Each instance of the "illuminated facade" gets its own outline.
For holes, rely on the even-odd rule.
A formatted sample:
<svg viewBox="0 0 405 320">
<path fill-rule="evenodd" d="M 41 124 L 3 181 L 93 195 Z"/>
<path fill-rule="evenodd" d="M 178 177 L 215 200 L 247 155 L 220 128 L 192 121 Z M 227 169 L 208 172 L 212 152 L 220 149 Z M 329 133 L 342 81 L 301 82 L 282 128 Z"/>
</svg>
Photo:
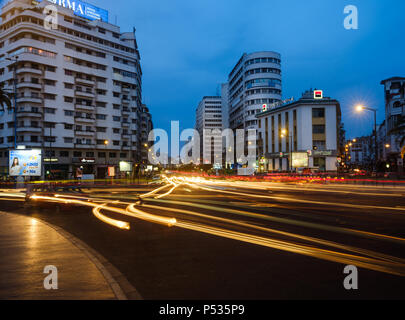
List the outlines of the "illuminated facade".
<svg viewBox="0 0 405 320">
<path fill-rule="evenodd" d="M 263 112 L 257 114 L 258 126 L 258 135 L 259 157 L 265 165 L 264 171 L 292 171 L 292 153 L 308 154 L 308 164 L 300 168 L 309 168 L 321 171 L 337 171 L 337 161 L 340 151 L 340 145 L 341 111 L 339 101 L 325 97 L 319 99 L 314 95 L 314 91 L 311 90 L 304 93 L 301 99 L 274 108 L 270 108 Z"/>
<path fill-rule="evenodd" d="M 222 155 L 222 139 L 221 132 L 213 138 L 208 134 L 204 135 L 204 130 L 209 132 L 212 130 L 222 130 L 223 126 L 222 113 L 222 98 L 219 96 L 205 96 L 199 104 L 196 110 L 196 123 L 195 128 L 198 132 L 200 136 L 200 155 L 202 164 L 216 164 L 215 155 Z M 220 164 L 221 160 L 217 162 Z"/>
<path fill-rule="evenodd" d="M 71 177 L 76 167 L 83 166 L 85 173 L 99 177 L 105 176 L 107 166 L 117 166 L 121 160 L 136 163 L 141 162 L 145 157 L 142 153 L 142 144 L 151 126 L 151 117 L 146 107 L 142 105 L 142 73 L 135 31 L 122 33 L 119 27 L 108 23 L 106 11 L 90 5 L 83 13 L 78 8 L 78 4 L 87 5 L 80 1 L 63 2 L 65 7 L 59 5 L 58 1 L 44 1 L 37 3 L 27 0 L 14 0 L 6 4 L 1 12 L 0 49 L 0 81 L 5 84 L 5 89 L 13 92 L 14 69 L 16 66 L 17 90 L 17 144 L 32 148 L 39 148 L 43 150 L 45 172 L 52 170 L 56 176 Z M 0 145 L 2 174 L 5 174 L 8 158 L 8 150 L 14 147 L 14 115 L 11 110 L 0 115 Z M 57 10 L 57 28 L 49 30 L 44 24 L 47 17 L 43 12 L 46 5 L 53 5 Z M 70 10 L 67 4 L 76 6 Z"/>
<path fill-rule="evenodd" d="M 280 54 L 270 51 L 263 51 L 249 54 L 244 54 L 237 63 L 229 75 L 227 85 L 228 91 L 227 95 L 229 118 L 229 128 L 233 129 L 257 129 L 257 121 L 256 114 L 260 112 L 263 104 L 271 104 L 280 101 L 282 96 L 281 58 Z"/>
</svg>

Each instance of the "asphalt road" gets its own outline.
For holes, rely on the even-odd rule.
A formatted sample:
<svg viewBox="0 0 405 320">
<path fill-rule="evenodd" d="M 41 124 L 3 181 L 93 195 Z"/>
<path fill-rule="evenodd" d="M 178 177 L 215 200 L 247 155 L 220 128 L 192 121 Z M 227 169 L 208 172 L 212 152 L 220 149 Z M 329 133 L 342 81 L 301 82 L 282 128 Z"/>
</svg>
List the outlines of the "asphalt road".
<svg viewBox="0 0 405 320">
<path fill-rule="evenodd" d="M 368 298 L 405 299 L 405 190 L 401 188 L 362 186 L 340 186 L 332 185 L 202 181 L 198 179 L 172 180 L 154 194 L 152 187 L 144 189 L 94 189 L 77 198 L 67 198 L 62 195 L 59 202 L 51 202 L 47 199 L 35 199 L 36 207 L 28 207 L 5 196 L 0 199 L 0 210 L 31 215 L 62 227 L 98 251 L 122 272 L 145 299 L 363 299 Z M 359 290 L 344 290 L 344 267 L 349 264 L 358 266 L 359 278 Z M 98 219 L 92 212 L 96 207 L 101 216 L 129 223 L 130 230 L 117 228 Z M 90 205 L 83 205 L 86 200 Z"/>
</svg>

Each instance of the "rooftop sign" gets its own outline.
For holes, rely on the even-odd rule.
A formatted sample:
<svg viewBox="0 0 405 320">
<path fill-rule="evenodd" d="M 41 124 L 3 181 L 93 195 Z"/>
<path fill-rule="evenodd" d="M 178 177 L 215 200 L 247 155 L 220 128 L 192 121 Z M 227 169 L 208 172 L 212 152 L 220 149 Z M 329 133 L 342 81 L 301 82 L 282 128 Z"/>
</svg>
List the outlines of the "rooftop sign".
<svg viewBox="0 0 405 320">
<path fill-rule="evenodd" d="M 268 111 L 269 109 L 273 109 L 281 106 L 285 104 L 292 103 L 294 101 L 294 97 L 288 99 L 280 101 L 267 105 L 268 104 L 263 104 L 262 107 L 262 112 Z"/>
<path fill-rule="evenodd" d="M 79 0 L 47 0 L 48 2 L 73 10 L 74 14 L 81 17 L 85 18 L 89 20 L 100 20 L 108 23 L 108 11 L 89 4 Z M 37 2 L 42 2 L 42 0 L 37 0 Z"/>
</svg>

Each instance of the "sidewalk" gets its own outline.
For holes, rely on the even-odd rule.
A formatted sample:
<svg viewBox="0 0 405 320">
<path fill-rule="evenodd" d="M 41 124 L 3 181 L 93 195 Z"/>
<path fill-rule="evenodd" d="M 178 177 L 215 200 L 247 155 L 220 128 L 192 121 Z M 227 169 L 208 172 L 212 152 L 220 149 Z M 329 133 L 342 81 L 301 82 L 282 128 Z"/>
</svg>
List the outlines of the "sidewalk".
<svg viewBox="0 0 405 320">
<path fill-rule="evenodd" d="M 116 296 L 103 275 L 87 255 L 51 227 L 36 219 L 19 215 L 0 212 L 0 299 L 56 299 L 93 300 L 116 299 Z M 56 266 L 58 271 L 58 290 L 46 290 L 43 285 L 44 280 L 47 275 L 43 273 L 44 268 L 49 265 Z"/>
</svg>

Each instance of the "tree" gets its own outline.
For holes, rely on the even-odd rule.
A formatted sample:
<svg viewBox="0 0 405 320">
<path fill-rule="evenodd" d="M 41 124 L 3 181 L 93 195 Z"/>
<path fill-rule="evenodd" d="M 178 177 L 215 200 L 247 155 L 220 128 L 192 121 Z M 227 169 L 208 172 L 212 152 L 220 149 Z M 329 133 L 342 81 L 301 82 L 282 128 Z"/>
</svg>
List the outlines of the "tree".
<svg viewBox="0 0 405 320">
<path fill-rule="evenodd" d="M 13 95 L 12 93 L 7 92 L 4 88 L 4 83 L 0 83 L 0 112 L 4 112 L 6 109 L 12 109 L 11 99 Z"/>
</svg>

